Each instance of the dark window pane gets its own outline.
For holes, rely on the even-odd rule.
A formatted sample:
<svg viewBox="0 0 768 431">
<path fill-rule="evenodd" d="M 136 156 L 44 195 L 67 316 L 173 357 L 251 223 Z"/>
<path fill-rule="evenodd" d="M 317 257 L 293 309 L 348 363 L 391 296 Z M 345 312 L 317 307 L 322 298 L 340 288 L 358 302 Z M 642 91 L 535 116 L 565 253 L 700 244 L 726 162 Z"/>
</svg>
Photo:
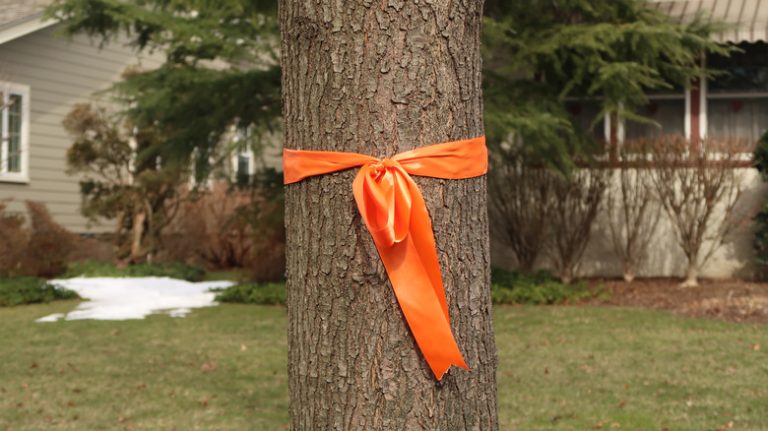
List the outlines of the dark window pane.
<svg viewBox="0 0 768 431">
<path fill-rule="evenodd" d="M 684 135 L 685 129 L 685 99 L 673 99 L 651 100 L 650 103 L 643 108 L 638 110 L 637 114 L 658 123 L 658 125 L 628 120 L 625 121 L 625 139 L 632 139 L 645 138 L 671 134 Z"/>
<path fill-rule="evenodd" d="M 21 172 L 21 141 L 22 137 L 21 133 L 22 129 L 22 96 L 13 94 L 9 96 L 8 117 L 8 172 Z"/>
<path fill-rule="evenodd" d="M 567 102 L 566 107 L 572 118 L 575 126 L 589 136 L 593 137 L 597 142 L 601 142 L 605 141 L 604 124 L 603 116 L 598 119 L 601 109 L 599 101 L 591 101 L 571 101 Z M 596 119 L 598 120 L 593 126 Z"/>
<path fill-rule="evenodd" d="M 247 183 L 250 177 L 250 159 L 249 155 L 245 154 L 239 154 L 237 158 L 237 165 L 236 178 L 237 182 L 243 184 Z"/>
<path fill-rule="evenodd" d="M 734 99 L 709 99 L 708 104 L 708 126 L 707 137 L 712 138 L 745 139 L 749 142 L 756 142 L 768 127 L 768 98 L 750 99 Z"/>
<path fill-rule="evenodd" d="M 721 75 L 709 80 L 708 85 L 709 91 L 713 93 L 768 91 L 768 44 L 761 42 L 757 43 L 742 43 L 737 45 L 742 52 L 732 53 L 730 57 L 712 55 L 707 60 L 707 66 L 711 69 L 726 72 Z"/>
</svg>

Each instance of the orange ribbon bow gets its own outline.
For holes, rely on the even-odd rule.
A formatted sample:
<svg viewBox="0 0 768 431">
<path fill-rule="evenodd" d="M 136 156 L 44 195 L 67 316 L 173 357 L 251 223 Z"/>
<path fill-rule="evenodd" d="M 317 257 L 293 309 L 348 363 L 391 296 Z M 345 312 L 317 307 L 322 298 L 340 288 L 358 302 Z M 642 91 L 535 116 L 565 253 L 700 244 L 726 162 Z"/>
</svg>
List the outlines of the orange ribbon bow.
<svg viewBox="0 0 768 431">
<path fill-rule="evenodd" d="M 448 309 L 440 271 L 431 221 L 421 192 L 409 174 L 448 179 L 463 179 L 485 175 L 488 163 L 485 136 L 475 138 L 432 145 L 401 153 L 389 159 L 380 160 L 370 156 L 355 153 L 320 151 L 284 150 L 284 184 L 291 184 L 309 177 L 362 166 L 353 183 L 353 193 L 360 213 L 373 239 L 387 272 L 398 301 L 416 342 L 435 376 L 439 381 L 452 364 L 468 369 L 451 331 Z"/>
</svg>

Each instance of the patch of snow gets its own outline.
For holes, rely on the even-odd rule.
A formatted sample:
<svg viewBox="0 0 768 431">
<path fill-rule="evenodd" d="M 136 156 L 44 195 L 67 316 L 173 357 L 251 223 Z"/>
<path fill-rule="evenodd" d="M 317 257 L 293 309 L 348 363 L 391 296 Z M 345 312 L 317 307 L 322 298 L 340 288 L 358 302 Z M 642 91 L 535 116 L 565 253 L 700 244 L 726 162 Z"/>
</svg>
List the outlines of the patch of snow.
<svg viewBox="0 0 768 431">
<path fill-rule="evenodd" d="M 35 321 L 39 322 L 53 322 L 65 317 L 65 313 L 55 313 L 50 315 L 40 318 Z"/>
<path fill-rule="evenodd" d="M 235 283 L 228 281 L 190 282 L 182 280 L 164 277 L 105 278 L 79 278 L 51 280 L 51 284 L 74 291 L 87 301 L 80 303 L 76 309 L 66 314 L 56 313 L 37 319 L 37 322 L 53 322 L 61 319 L 70 320 L 88 319 L 103 320 L 115 320 L 142 319 L 151 313 L 164 312 L 173 317 L 184 317 L 191 309 L 218 305 L 214 300 L 215 294 L 209 289 L 229 287 Z"/>
</svg>

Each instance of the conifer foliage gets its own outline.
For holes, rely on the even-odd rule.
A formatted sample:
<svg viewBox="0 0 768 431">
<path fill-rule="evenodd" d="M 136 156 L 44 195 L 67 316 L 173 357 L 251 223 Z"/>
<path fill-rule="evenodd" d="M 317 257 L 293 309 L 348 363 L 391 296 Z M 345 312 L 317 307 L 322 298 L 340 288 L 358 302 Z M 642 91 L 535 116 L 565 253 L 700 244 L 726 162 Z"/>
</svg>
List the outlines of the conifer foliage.
<svg viewBox="0 0 768 431">
<path fill-rule="evenodd" d="M 486 4 L 484 38 L 484 75 L 487 133 L 492 142 L 514 141 L 525 154 L 543 157 L 546 162 L 567 171 L 574 157 L 582 156 L 591 150 L 590 131 L 578 128 L 566 108 L 566 100 L 573 98 L 591 98 L 600 104 L 600 112 L 594 119 L 593 126 L 608 112 L 639 121 L 649 121 L 637 115 L 636 110 L 647 102 L 647 92 L 687 86 L 690 79 L 711 73 L 702 69 L 700 60 L 706 52 L 727 53 L 727 48 L 718 45 L 707 37 L 718 25 L 699 20 L 682 24 L 657 11 L 650 2 L 639 0 L 546 0 L 518 1 L 488 0 Z"/>
<path fill-rule="evenodd" d="M 233 127 L 259 132 L 273 128 L 280 113 L 279 74 L 276 49 L 278 45 L 275 12 L 277 2 L 266 0 L 141 0 L 133 1 L 109 0 L 57 0 L 47 10 L 48 15 L 62 22 L 64 34 L 86 33 L 104 43 L 127 40 L 139 52 L 164 54 L 165 62 L 155 70 L 133 70 L 111 88 L 137 128 L 151 127 L 164 137 L 160 146 L 151 151 L 160 151 L 165 159 L 187 161 L 192 154 L 197 159 L 196 174 L 201 177 L 208 174 L 208 157 Z"/>
</svg>

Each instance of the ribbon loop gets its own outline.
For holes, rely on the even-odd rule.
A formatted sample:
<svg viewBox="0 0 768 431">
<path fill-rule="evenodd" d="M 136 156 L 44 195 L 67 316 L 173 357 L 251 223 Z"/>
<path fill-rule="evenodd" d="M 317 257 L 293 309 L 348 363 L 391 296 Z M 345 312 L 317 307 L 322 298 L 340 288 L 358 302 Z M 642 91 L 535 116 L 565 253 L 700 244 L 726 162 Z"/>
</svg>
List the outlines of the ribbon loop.
<svg viewBox="0 0 768 431">
<path fill-rule="evenodd" d="M 379 160 L 362 154 L 316 151 L 284 150 L 284 183 L 290 184 L 311 176 L 333 172 L 357 166 L 361 167 L 353 183 L 353 192 L 358 209 L 379 253 L 406 321 L 424 357 L 438 381 L 452 365 L 468 369 L 451 331 L 448 308 L 440 271 L 431 221 L 423 196 L 410 174 L 450 179 L 461 179 L 484 175 L 487 170 L 487 153 L 484 136 L 476 138 L 433 145 L 398 154 L 391 159 Z"/>
</svg>

